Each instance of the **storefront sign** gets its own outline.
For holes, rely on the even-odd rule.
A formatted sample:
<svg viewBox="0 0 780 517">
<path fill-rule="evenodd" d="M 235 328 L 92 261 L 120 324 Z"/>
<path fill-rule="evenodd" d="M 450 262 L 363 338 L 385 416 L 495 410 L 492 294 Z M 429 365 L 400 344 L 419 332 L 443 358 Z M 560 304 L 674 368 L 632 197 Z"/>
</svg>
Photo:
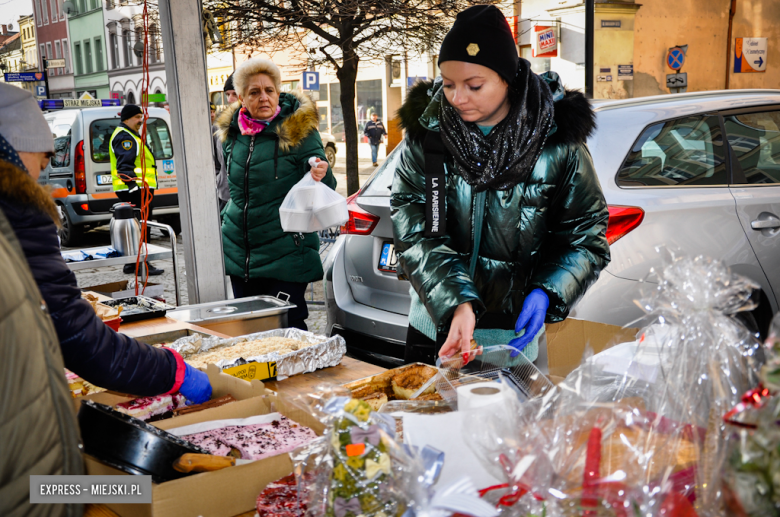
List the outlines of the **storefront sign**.
<svg viewBox="0 0 780 517">
<path fill-rule="evenodd" d="M 31 82 L 40 81 L 44 80 L 44 74 L 40 72 L 26 72 L 22 73 L 4 73 L 5 82 Z"/>
<path fill-rule="evenodd" d="M 534 58 L 540 58 L 557 57 L 558 41 L 555 27 L 543 26 L 538 26 L 534 28 L 535 34 L 533 40 L 533 52 L 532 54 Z"/>
<path fill-rule="evenodd" d="M 601 27 L 604 28 L 621 28 L 621 21 L 619 20 L 602 20 L 601 23 Z"/>
<path fill-rule="evenodd" d="M 734 73 L 744 73 L 765 72 L 767 64 L 767 53 L 768 47 L 767 42 L 767 38 L 736 38 L 735 44 L 734 65 Z"/>
<path fill-rule="evenodd" d="M 633 80 L 634 68 L 632 63 L 628 65 L 618 65 L 618 73 L 617 80 L 621 81 L 622 80 Z"/>
<path fill-rule="evenodd" d="M 65 66 L 65 59 L 50 59 L 48 60 L 47 61 L 47 69 L 58 68 L 64 68 Z"/>
</svg>

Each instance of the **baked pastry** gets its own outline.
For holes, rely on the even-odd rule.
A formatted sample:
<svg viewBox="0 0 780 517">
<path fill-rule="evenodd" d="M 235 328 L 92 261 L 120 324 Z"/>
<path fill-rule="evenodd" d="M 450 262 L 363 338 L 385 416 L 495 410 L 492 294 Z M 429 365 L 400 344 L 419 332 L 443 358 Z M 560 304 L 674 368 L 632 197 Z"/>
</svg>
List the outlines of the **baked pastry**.
<svg viewBox="0 0 780 517">
<path fill-rule="evenodd" d="M 443 400 L 440 394 L 435 392 L 433 393 L 426 393 L 412 400 L 421 401 L 439 401 Z"/>
<path fill-rule="evenodd" d="M 363 400 L 368 403 L 371 407 L 373 411 L 377 411 L 388 402 L 388 396 L 384 393 L 373 393 L 364 397 L 363 396 Z"/>
<path fill-rule="evenodd" d="M 185 406 L 186 398 L 180 393 L 155 396 L 138 398 L 130 401 L 121 403 L 116 405 L 116 410 L 147 422 L 152 422 L 165 419 L 174 416 L 173 412 L 177 409 Z"/>
<path fill-rule="evenodd" d="M 225 456 L 236 455 L 236 450 L 240 458 L 257 460 L 291 451 L 313 440 L 317 437 L 313 430 L 297 423 L 280 414 L 278 419 L 269 423 L 240 426 L 229 426 L 184 436 L 186 440 L 193 444 L 206 450 L 213 455 Z"/>
<path fill-rule="evenodd" d="M 393 391 L 397 398 L 401 400 L 409 400 L 414 394 L 418 390 L 437 373 L 437 370 L 429 366 L 421 365 L 415 365 L 402 369 L 391 379 Z M 435 392 L 435 386 L 431 384 L 421 395 L 427 394 Z"/>
<path fill-rule="evenodd" d="M 292 474 L 269 484 L 260 494 L 256 502 L 256 508 L 258 517 L 304 517 L 307 509 L 305 502 L 299 501 L 298 495 L 298 491 L 295 477 Z"/>
<path fill-rule="evenodd" d="M 173 416 L 179 416 L 208 409 L 222 406 L 237 400 L 233 396 L 228 394 L 229 395 L 210 400 L 202 404 L 179 407 L 173 411 Z"/>
</svg>

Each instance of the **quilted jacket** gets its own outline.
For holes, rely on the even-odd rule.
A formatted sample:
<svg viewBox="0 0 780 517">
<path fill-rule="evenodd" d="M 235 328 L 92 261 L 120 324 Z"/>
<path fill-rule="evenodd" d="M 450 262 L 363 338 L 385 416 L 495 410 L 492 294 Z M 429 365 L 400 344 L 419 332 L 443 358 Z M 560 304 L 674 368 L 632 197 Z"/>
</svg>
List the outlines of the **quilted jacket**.
<svg viewBox="0 0 780 517">
<path fill-rule="evenodd" d="M 439 131 L 438 107 L 443 95 L 440 81 L 418 83 L 410 92 L 399 113 L 402 126 L 406 129 L 406 145 L 392 184 L 391 209 L 396 249 L 399 254 L 399 273 L 406 276 L 440 332 L 446 332 L 454 310 L 462 303 L 471 302 L 478 320 L 477 328 L 513 329 L 526 295 L 535 288 L 544 289 L 550 300 L 546 322 L 557 322 L 566 318 L 571 308 L 597 278 L 611 258 L 605 235 L 609 212 L 585 141 L 595 128 L 595 117 L 586 98 L 579 92 L 564 90 L 554 73 L 542 77 L 553 92 L 555 124 L 528 179 L 507 190 L 488 190 L 484 198 L 484 206 L 477 210 L 476 195 L 471 187 L 460 175 L 453 158 L 444 156 L 447 169 L 445 207 L 447 235 L 440 237 L 425 237 L 425 161 L 423 141 L 427 131 Z M 475 214 L 483 210 L 482 233 L 474 276 L 469 273 L 475 239 Z"/>
</svg>

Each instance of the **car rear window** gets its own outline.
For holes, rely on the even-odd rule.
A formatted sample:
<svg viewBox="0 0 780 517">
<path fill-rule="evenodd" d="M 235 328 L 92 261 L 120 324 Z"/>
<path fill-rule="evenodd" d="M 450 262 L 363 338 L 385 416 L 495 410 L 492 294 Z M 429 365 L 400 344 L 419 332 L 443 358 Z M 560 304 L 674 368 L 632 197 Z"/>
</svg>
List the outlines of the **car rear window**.
<svg viewBox="0 0 780 517">
<path fill-rule="evenodd" d="M 390 188 L 394 178 L 395 171 L 405 146 L 405 141 L 402 141 L 390 154 L 380 167 L 374 173 L 364 185 L 361 191 L 361 196 L 384 197 L 388 197 L 392 194 Z"/>
<path fill-rule="evenodd" d="M 110 161 L 110 140 L 114 130 L 119 124 L 118 118 L 96 120 L 91 123 L 89 132 L 90 137 L 92 161 L 99 163 L 106 163 Z M 173 156 L 172 144 L 168 127 L 164 119 L 150 118 L 147 121 L 147 144 L 151 150 L 156 160 L 169 159 Z"/>
<path fill-rule="evenodd" d="M 748 184 L 780 184 L 780 111 L 763 112 L 726 116 L 724 122 L 728 140 L 743 172 Z"/>
<path fill-rule="evenodd" d="M 677 186 L 695 187 L 729 184 L 725 162 L 725 153 L 719 119 L 712 116 L 693 116 L 657 123 L 647 127 L 637 139 L 617 176 L 618 185 L 624 187 L 654 187 Z"/>
<path fill-rule="evenodd" d="M 70 163 L 71 135 L 72 125 L 75 119 L 75 115 L 71 117 L 57 117 L 47 120 L 51 130 L 54 141 L 54 156 L 51 157 L 50 162 L 52 168 L 59 168 L 68 167 Z"/>
</svg>

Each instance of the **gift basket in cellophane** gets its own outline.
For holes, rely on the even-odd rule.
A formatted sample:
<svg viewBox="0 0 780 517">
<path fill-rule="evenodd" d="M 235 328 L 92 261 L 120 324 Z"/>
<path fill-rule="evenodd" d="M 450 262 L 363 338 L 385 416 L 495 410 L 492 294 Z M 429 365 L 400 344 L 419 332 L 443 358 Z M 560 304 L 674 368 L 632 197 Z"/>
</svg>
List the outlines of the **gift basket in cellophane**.
<svg viewBox="0 0 780 517">
<path fill-rule="evenodd" d="M 419 449 L 401 445 L 395 441 L 395 422 L 392 417 L 374 412 L 368 402 L 343 395 L 343 388 L 326 387 L 296 401 L 299 407 L 308 407 L 327 427 L 320 439 L 292 453 L 299 494 L 307 515 L 314 517 L 447 517 L 455 513 L 477 517 L 496 517 L 498 513 L 493 506 L 482 500 L 470 480 L 466 477 L 436 490 L 432 489 L 445 460 L 443 453 L 430 447 Z"/>
<path fill-rule="evenodd" d="M 657 284 L 640 303 L 651 321 L 639 334 L 638 341 L 618 346 L 631 348 L 631 360 L 617 369 L 610 362 L 609 350 L 588 358 L 551 393 L 519 405 L 516 411 L 492 412 L 468 420 L 469 441 L 484 464 L 507 482 L 481 492 L 506 515 L 720 516 L 725 514 L 722 474 L 728 455 L 724 415 L 740 401 L 741 394 L 756 386 L 761 348 L 754 336 L 733 317 L 736 312 L 753 309 L 752 295 L 756 286 L 749 280 L 733 274 L 721 263 L 707 258 L 671 258 L 655 275 Z"/>
</svg>

